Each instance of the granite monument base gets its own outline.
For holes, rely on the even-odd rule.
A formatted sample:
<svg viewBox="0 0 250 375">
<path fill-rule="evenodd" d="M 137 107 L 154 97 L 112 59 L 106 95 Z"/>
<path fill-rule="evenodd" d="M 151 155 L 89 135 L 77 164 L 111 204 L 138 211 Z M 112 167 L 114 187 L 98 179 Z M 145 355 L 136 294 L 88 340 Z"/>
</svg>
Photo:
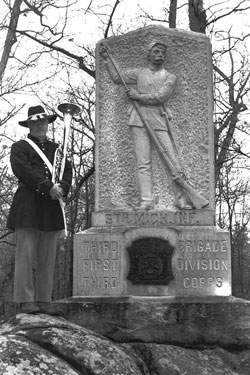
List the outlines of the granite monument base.
<svg viewBox="0 0 250 375">
<path fill-rule="evenodd" d="M 122 211 L 96 212 L 93 216 L 93 227 L 83 232 L 76 234 L 74 240 L 74 271 L 73 296 L 99 296 L 103 297 L 150 296 L 195 297 L 220 296 L 231 296 L 231 258 L 229 233 L 213 226 L 213 215 L 211 210 L 188 210 L 186 211 Z"/>
<path fill-rule="evenodd" d="M 118 298 L 106 297 L 73 297 L 53 303 L 60 313 L 71 322 L 105 336 L 117 342 L 142 342 L 177 345 L 184 347 L 197 347 L 202 348 L 211 346 L 212 348 L 219 347 L 226 348 L 230 350 L 240 350 L 250 348 L 250 302 L 239 298 L 214 296 L 202 299 L 193 297 L 184 298 L 170 297 L 122 297 Z"/>
</svg>

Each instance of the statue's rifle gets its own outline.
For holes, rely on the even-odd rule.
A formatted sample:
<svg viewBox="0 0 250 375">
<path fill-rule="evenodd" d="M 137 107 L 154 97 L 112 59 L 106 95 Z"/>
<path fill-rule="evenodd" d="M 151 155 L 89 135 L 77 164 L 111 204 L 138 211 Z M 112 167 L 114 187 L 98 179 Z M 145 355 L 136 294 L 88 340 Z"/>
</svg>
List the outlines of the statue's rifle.
<svg viewBox="0 0 250 375">
<path fill-rule="evenodd" d="M 137 112 L 143 124 L 146 128 L 150 137 L 166 167 L 171 172 L 173 180 L 181 186 L 185 191 L 194 208 L 199 209 L 204 207 L 208 205 L 208 201 L 203 197 L 193 188 L 186 182 L 179 172 L 174 166 L 166 151 L 163 147 L 151 126 L 145 118 L 142 113 L 140 105 L 134 100 L 131 100 L 133 106 Z M 118 65 L 109 51 L 109 47 L 107 45 L 103 45 L 109 58 L 126 90 L 127 94 L 130 90 L 121 73 Z"/>
<path fill-rule="evenodd" d="M 54 159 L 52 174 L 52 183 L 58 183 L 62 180 L 65 167 L 66 160 L 67 154 L 67 148 L 69 136 L 70 127 L 72 120 L 73 116 L 80 112 L 80 107 L 75 104 L 66 102 L 58 105 L 57 109 L 63 113 L 64 123 L 64 127 L 63 144 L 57 148 L 55 152 Z M 65 229 L 65 235 L 67 235 L 67 229 L 64 208 L 65 204 L 62 198 L 60 198 L 59 202 L 62 211 Z"/>
</svg>

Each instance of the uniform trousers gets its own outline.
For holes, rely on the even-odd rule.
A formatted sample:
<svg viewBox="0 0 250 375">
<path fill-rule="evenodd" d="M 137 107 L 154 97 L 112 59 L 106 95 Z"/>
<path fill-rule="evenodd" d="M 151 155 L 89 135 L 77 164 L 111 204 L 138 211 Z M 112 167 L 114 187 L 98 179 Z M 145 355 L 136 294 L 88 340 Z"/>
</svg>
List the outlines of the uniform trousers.
<svg viewBox="0 0 250 375">
<path fill-rule="evenodd" d="M 14 288 L 14 301 L 18 303 L 23 302 L 31 302 L 35 301 L 44 302 L 48 302 L 52 300 L 53 284 L 53 278 L 56 255 L 57 241 L 61 232 L 62 231 L 41 231 L 31 228 L 23 228 L 21 229 L 16 229 L 16 248 L 15 265 Z"/>
<path fill-rule="evenodd" d="M 137 162 L 138 170 L 138 179 L 140 191 L 141 199 L 141 204 L 145 203 L 152 205 L 154 200 L 153 195 L 152 167 L 152 146 L 150 137 L 145 127 L 131 126 L 132 135 L 134 143 Z M 162 147 L 168 156 L 174 167 L 176 171 L 181 171 L 181 167 L 180 162 L 173 145 L 167 130 L 155 130 L 155 133 Z M 170 171 L 169 171 L 168 175 L 169 179 L 169 183 L 173 191 L 176 201 L 183 194 L 181 190 L 178 186 L 173 180 Z"/>
</svg>

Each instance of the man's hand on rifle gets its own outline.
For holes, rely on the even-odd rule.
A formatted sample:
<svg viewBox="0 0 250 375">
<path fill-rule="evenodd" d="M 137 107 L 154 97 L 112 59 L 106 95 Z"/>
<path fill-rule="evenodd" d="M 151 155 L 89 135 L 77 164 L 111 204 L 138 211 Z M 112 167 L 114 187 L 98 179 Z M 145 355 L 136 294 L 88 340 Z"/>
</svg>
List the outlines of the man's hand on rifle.
<svg viewBox="0 0 250 375">
<path fill-rule="evenodd" d="M 99 51 L 100 55 L 106 60 L 109 56 L 110 50 L 108 46 L 103 43 L 100 46 Z"/>
<path fill-rule="evenodd" d="M 63 196 L 63 191 L 62 187 L 58 184 L 54 184 L 54 185 L 51 189 L 49 193 L 52 200 L 58 200 L 62 198 Z"/>
<path fill-rule="evenodd" d="M 127 92 L 127 94 L 129 98 L 129 99 L 134 100 L 135 100 L 139 101 L 140 99 L 140 95 L 137 91 L 136 89 L 132 88 L 130 88 Z"/>
</svg>

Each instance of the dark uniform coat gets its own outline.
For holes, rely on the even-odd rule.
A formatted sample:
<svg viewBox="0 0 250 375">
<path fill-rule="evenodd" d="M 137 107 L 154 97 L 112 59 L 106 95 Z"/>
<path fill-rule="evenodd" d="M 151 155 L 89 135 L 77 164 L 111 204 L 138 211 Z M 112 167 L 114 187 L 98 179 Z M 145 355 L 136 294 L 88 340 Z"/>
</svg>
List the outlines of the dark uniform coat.
<svg viewBox="0 0 250 375">
<path fill-rule="evenodd" d="M 18 179 L 19 184 L 13 200 L 7 222 L 7 227 L 12 229 L 21 228 L 34 228 L 43 231 L 55 231 L 64 229 L 64 222 L 61 208 L 58 200 L 52 200 L 49 194 L 50 189 L 54 186 L 51 180 L 52 177 L 47 166 L 30 144 L 24 140 L 20 140 L 12 145 L 10 159 L 13 172 Z M 47 140 L 41 142 L 29 133 L 28 138 L 35 142 L 44 153 L 53 165 L 55 149 L 59 146 L 55 143 Z M 72 170 L 70 162 L 66 161 L 64 173 L 62 180 L 60 184 L 63 189 L 65 197 L 68 194 L 72 179 Z"/>
</svg>

